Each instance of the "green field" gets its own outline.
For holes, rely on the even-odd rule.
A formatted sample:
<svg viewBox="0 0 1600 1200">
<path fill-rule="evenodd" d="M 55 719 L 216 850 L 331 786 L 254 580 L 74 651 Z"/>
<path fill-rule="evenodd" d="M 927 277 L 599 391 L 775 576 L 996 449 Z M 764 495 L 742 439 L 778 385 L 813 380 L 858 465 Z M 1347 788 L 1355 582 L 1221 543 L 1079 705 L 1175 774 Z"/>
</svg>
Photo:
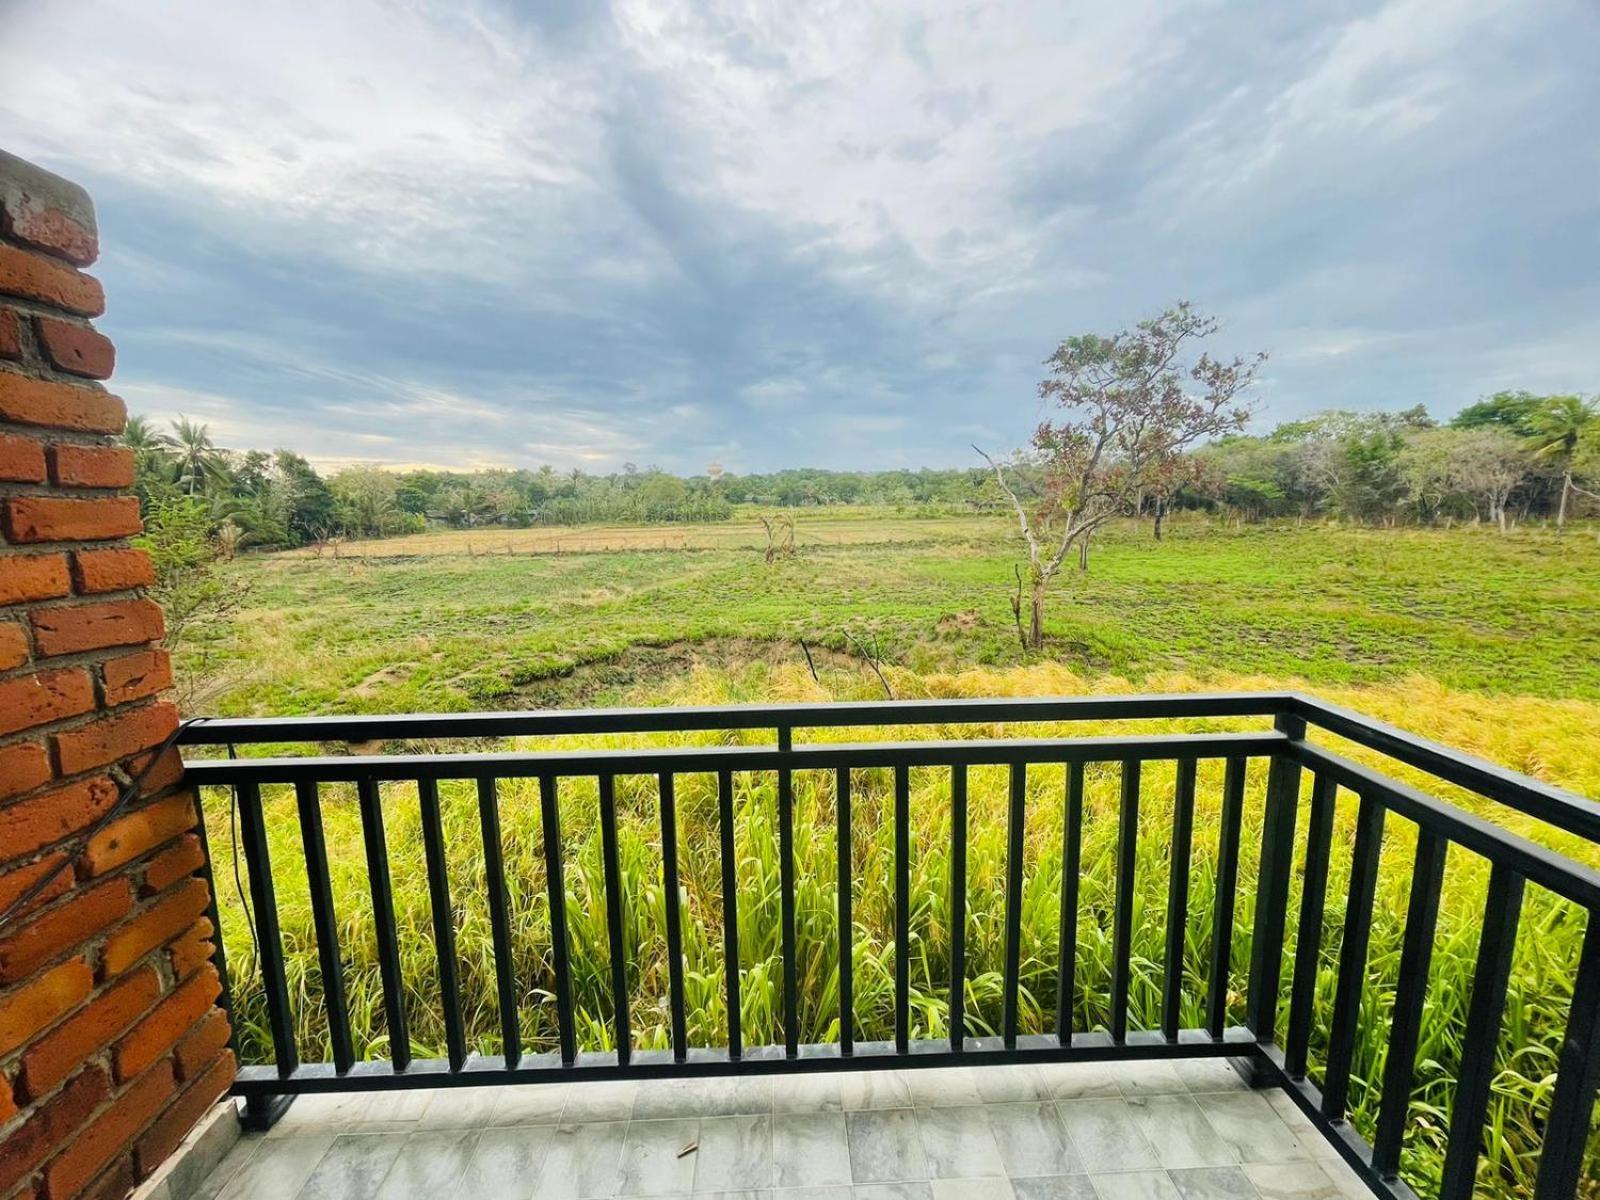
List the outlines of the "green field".
<svg viewBox="0 0 1600 1200">
<path fill-rule="evenodd" d="M 881 697 L 885 689 L 860 648 L 876 656 L 896 697 L 1299 686 L 1589 795 L 1600 793 L 1600 540 L 1590 528 L 1551 533 L 1173 525 L 1162 543 L 1129 526 L 1097 541 L 1091 571 L 1066 575 L 1050 612 L 1047 653 L 1029 661 L 1019 649 L 1007 598 L 1013 554 L 1000 522 L 839 513 L 812 539 L 801 514 L 797 555 L 767 564 L 760 527 L 718 527 L 716 543 L 694 549 L 699 530 L 563 531 L 567 546 L 476 532 L 342 547 L 339 555 L 242 558 L 228 570 L 249 589 L 245 606 L 224 625 L 184 639 L 179 658 L 191 712 L 276 714 Z M 1528 1194 L 1584 918 L 1568 904 L 1529 888 L 1481 1184 L 1486 1194 Z M 1487 871 L 1459 851 L 1449 859 L 1404 1175 L 1426 1195 L 1437 1173 L 1460 1045 Z M 666 1045 L 666 964 L 659 825 L 652 781 L 618 780 L 633 1037 L 640 1046 Z M 778 1040 L 775 783 L 752 775 L 739 779 L 738 901 L 746 1042 Z M 796 780 L 803 1037 L 836 1038 L 838 957 L 832 781 L 802 773 Z M 710 780 L 683 776 L 678 785 L 691 1037 L 709 1045 L 723 1041 L 721 890 Z M 913 777 L 913 1034 L 944 1034 L 949 984 L 947 776 L 918 769 Z M 893 960 L 887 778 L 857 773 L 855 944 L 858 1038 L 888 1034 Z M 533 1049 L 554 1045 L 541 834 L 533 785 L 504 784 L 501 798 L 524 1036 Z M 609 1044 L 609 983 L 594 786 L 563 788 L 567 897 L 582 1041 L 592 1048 Z M 1060 875 L 1061 770 L 1030 771 L 1023 919 L 1024 1027 L 1052 1029 Z M 475 802 L 465 787 L 442 787 L 469 1032 L 479 1050 L 496 1051 L 499 1031 Z M 1410 879 L 1412 830 L 1396 818 L 1386 831 L 1353 1099 L 1358 1127 L 1371 1132 Z M 981 1029 L 998 1022 L 1005 781 L 980 768 L 972 777 L 968 1011 Z M 437 1056 L 444 1048 L 414 787 L 384 792 L 416 1053 Z M 1102 1027 L 1109 1019 L 1110 889 L 1118 801 L 1114 769 L 1090 769 L 1074 1028 Z M 357 816 L 342 787 L 323 792 L 352 1008 L 362 1049 L 387 1053 Z M 1172 768 L 1146 769 L 1136 872 L 1134 1024 L 1159 1020 Z M 303 1053 L 325 1058 L 322 995 L 292 797 L 268 789 L 274 858 Z M 1198 1024 L 1208 956 L 1220 777 L 1202 769 L 1185 961 L 1185 1024 Z M 244 915 L 226 883 L 224 925 L 248 1056 L 262 1057 L 265 1025 Z M 1350 855 L 1336 849 L 1323 936 L 1314 1063 L 1325 1042 Z M 1241 1017 L 1262 778 L 1252 775 L 1232 998 Z M 1480 803 L 1481 812 L 1597 865 L 1600 851 Z M 214 849 L 228 845 L 226 809 L 209 798 Z M 1341 793 L 1336 828 L 1348 846 L 1355 798 Z"/>
</svg>

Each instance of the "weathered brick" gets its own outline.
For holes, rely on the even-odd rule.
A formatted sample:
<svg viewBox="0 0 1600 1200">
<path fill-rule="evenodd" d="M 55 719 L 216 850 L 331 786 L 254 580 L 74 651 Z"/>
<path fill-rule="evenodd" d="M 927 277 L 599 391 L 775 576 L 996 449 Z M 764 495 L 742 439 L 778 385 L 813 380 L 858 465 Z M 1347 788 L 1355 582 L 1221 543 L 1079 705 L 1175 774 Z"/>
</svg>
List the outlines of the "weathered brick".
<svg viewBox="0 0 1600 1200">
<path fill-rule="evenodd" d="M 131 886 L 126 878 L 116 878 L 81 893 L 48 910 L 0 941 L 0 984 L 11 984 L 24 979 L 40 966 L 112 925 L 131 910 L 133 899 Z"/>
<path fill-rule="evenodd" d="M 45 463 L 42 445 L 34 439 L 22 436 L 0 434 L 0 481 L 31 483 L 41 483 L 45 481 Z"/>
<path fill-rule="evenodd" d="M 49 1200 L 67 1200 L 75 1196 L 163 1109 L 176 1090 L 171 1062 L 164 1061 L 159 1063 L 116 1098 L 110 1107 L 85 1126 L 67 1148 L 50 1162 L 45 1171 L 46 1191 Z"/>
<path fill-rule="evenodd" d="M 231 1033 L 226 1013 L 219 1009 L 214 1009 L 180 1040 L 175 1053 L 178 1078 L 190 1079 L 202 1072 L 228 1045 Z"/>
<path fill-rule="evenodd" d="M 170 657 L 165 650 L 156 648 L 107 660 L 103 665 L 105 705 L 113 706 L 154 695 L 173 685 Z"/>
<path fill-rule="evenodd" d="M 0 1055 L 6 1055 L 81 1003 L 94 990 L 93 974 L 85 959 L 77 957 L 42 973 L 0 998 Z"/>
<path fill-rule="evenodd" d="M 63 775 L 70 775 L 122 760 L 157 745 L 177 727 L 177 709 L 169 702 L 157 702 L 137 708 L 115 710 L 103 718 L 76 729 L 57 734 L 52 738 L 59 767 Z"/>
<path fill-rule="evenodd" d="M 74 782 L 0 808 L 0 858 L 8 859 L 24 857 L 81 831 L 102 815 L 114 804 L 118 794 L 118 785 L 108 777 L 101 777 Z"/>
<path fill-rule="evenodd" d="M 35 378 L 8 371 L 0 371 L 0 417 L 21 424 L 95 433 L 120 433 L 126 420 L 126 407 L 121 398 L 98 387 Z"/>
<path fill-rule="evenodd" d="M 14 156 L 0 152 L 0 232 L 11 238 L 39 248 L 81 266 L 93 263 L 98 251 L 97 230 L 92 202 L 84 188 Z"/>
<path fill-rule="evenodd" d="M 41 656 L 66 654 L 110 647 L 141 644 L 159 639 L 165 632 L 162 610 L 159 605 L 147 599 L 138 598 L 65 606 L 57 606 L 32 610 L 31 616 L 36 648 Z"/>
<path fill-rule="evenodd" d="M 126 590 L 152 585 L 155 580 L 153 563 L 147 551 L 131 548 L 96 550 L 79 550 L 74 556 L 74 574 L 79 592 L 94 593 Z"/>
<path fill-rule="evenodd" d="M 184 1138 L 232 1083 L 236 1070 L 232 1052 L 225 1052 L 186 1087 L 180 1097 L 157 1119 L 140 1139 L 135 1149 L 138 1178 L 148 1177 L 177 1148 Z"/>
<path fill-rule="evenodd" d="M 19 622 L 11 621 L 0 621 L 0 670 L 8 670 L 27 662 L 31 653 L 27 632 Z M 4 787 L 4 781 L 0 779 L 0 788 Z"/>
<path fill-rule="evenodd" d="M 35 319 L 35 328 L 42 352 L 57 369 L 97 379 L 106 379 L 114 372 L 115 351 L 111 341 L 90 326 L 38 315 Z"/>
<path fill-rule="evenodd" d="M 36 673 L 0 682 L 0 735 L 38 726 L 90 711 L 95 705 L 93 685 L 87 671 L 77 668 Z"/>
<path fill-rule="evenodd" d="M 42 1105 L 8 1135 L 0 1149 L 0 1195 L 5 1193 L 30 1173 L 52 1153 L 68 1142 L 74 1134 L 110 1095 L 110 1078 L 100 1067 L 92 1067 L 80 1073 L 46 1104 Z"/>
<path fill-rule="evenodd" d="M 21 1057 L 21 1070 L 17 1078 L 21 1094 L 28 1100 L 41 1098 L 96 1053 L 112 1043 L 125 1029 L 143 1027 L 143 1015 L 160 1005 L 161 983 L 154 969 L 144 968 L 115 983 L 27 1048 Z M 120 1080 L 131 1078 L 137 1071 L 118 1074 Z M 144 1065 L 154 1061 L 153 1055 Z"/>
<path fill-rule="evenodd" d="M 0 872 L 0 911 L 8 910 L 26 891 L 44 882 L 40 891 L 15 916 L 43 906 L 70 889 L 74 882 L 74 873 L 66 867 L 66 856 L 61 853 L 54 853 L 38 860 Z"/>
<path fill-rule="evenodd" d="M 86 446 L 73 443 L 62 443 L 50 447 L 48 453 L 52 483 L 65 487 L 124 488 L 132 486 L 134 479 L 134 461 L 132 451 L 126 447 L 108 446 Z"/>
<path fill-rule="evenodd" d="M 11 1120 L 16 1114 L 18 1110 L 10 1084 L 3 1073 L 0 1073 L 0 1127 Z"/>
<path fill-rule="evenodd" d="M 157 854 L 146 866 L 141 890 L 142 894 L 151 895 L 164 891 L 185 877 L 193 874 L 204 865 L 204 856 L 198 837 L 193 834 L 186 834 L 174 844 Z"/>
<path fill-rule="evenodd" d="M 192 927 L 170 946 L 169 955 L 174 977 L 181 981 L 211 961 L 215 955 L 215 946 L 212 940 L 214 929 L 209 918 L 201 916 Z"/>
<path fill-rule="evenodd" d="M 190 927 L 205 911 L 210 897 L 203 879 L 195 878 L 184 883 L 117 930 L 107 939 L 102 957 L 102 964 L 106 974 L 115 975 L 133 965 L 148 952 L 174 939 Z"/>
<path fill-rule="evenodd" d="M 109 540 L 136 535 L 142 530 L 138 499 L 132 496 L 77 499 L 48 496 L 19 496 L 7 500 L 4 513 L 6 536 L 15 543 Z"/>
<path fill-rule="evenodd" d="M 90 839 L 80 859 L 89 875 L 100 875 L 143 855 L 195 826 L 196 818 L 192 797 L 189 793 L 177 793 L 117 818 Z"/>
<path fill-rule="evenodd" d="M 69 594 L 71 587 L 65 554 L 33 554 L 29 555 L 12 555 L 0 558 L 0 606 L 56 598 Z"/>
<path fill-rule="evenodd" d="M 195 974 L 152 1008 L 147 1006 L 146 1015 L 116 1043 L 113 1055 L 116 1078 L 125 1081 L 138 1075 L 170 1050 L 210 1010 L 221 991 L 220 980 L 212 967 Z"/>
<path fill-rule="evenodd" d="M 152 768 L 149 766 L 153 754 L 139 755 L 128 764 L 128 770 L 133 777 L 140 778 L 142 791 L 148 795 L 157 793 L 179 782 L 183 778 L 184 768 L 181 755 L 177 749 L 169 747 L 159 763 Z M 144 774 L 148 767 L 149 775 Z"/>
<path fill-rule="evenodd" d="M 47 783 L 52 777 L 48 756 L 40 743 L 24 742 L 0 749 L 0 800 L 23 794 Z M 9 857 L 10 846 L 5 849 Z M 0 819 L 0 829 L 4 820 Z"/>
<path fill-rule="evenodd" d="M 24 355 L 21 335 L 22 321 L 21 315 L 15 310 L 0 305 L 0 359 L 18 360 Z"/>
<path fill-rule="evenodd" d="M 125 1153 L 118 1157 L 79 1193 L 80 1200 L 127 1200 L 138 1181 L 135 1171 L 135 1163 L 132 1155 Z"/>
<path fill-rule="evenodd" d="M 105 303 L 103 288 L 98 280 L 50 258 L 19 247 L 0 245 L 0 293 L 32 299 L 84 317 L 95 317 L 104 313 Z"/>
</svg>

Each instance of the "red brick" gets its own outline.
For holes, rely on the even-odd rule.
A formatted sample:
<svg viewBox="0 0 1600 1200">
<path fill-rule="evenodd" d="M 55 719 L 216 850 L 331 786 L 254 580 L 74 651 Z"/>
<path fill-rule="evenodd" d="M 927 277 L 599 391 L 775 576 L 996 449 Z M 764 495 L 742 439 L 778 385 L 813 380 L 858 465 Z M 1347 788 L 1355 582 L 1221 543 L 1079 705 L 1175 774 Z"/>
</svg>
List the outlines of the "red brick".
<svg viewBox="0 0 1600 1200">
<path fill-rule="evenodd" d="M 8 605 L 55 598 L 69 594 L 71 586 L 65 554 L 35 554 L 31 555 L 13 555 L 0 558 L 0 605 Z"/>
<path fill-rule="evenodd" d="M 171 1105 L 140 1139 L 136 1148 L 137 1175 L 142 1179 L 149 1176 L 170 1155 L 232 1083 L 235 1073 L 235 1063 L 231 1053 L 226 1052 L 188 1086 L 177 1101 Z"/>
<path fill-rule="evenodd" d="M 0 418 L 22 424 L 96 433 L 120 433 L 126 421 L 126 407 L 121 398 L 101 388 L 34 378 L 9 371 L 0 371 Z"/>
<path fill-rule="evenodd" d="M 63 963 L 42 973 L 0 998 L 0 1055 L 7 1054 L 53 1023 L 88 997 L 94 986 L 92 973 L 85 959 L 78 958 Z"/>
<path fill-rule="evenodd" d="M 0 306 L 0 359 L 18 360 L 22 357 L 23 351 L 21 336 L 21 315 L 12 309 Z"/>
<path fill-rule="evenodd" d="M 127 1200 L 138 1182 L 135 1172 L 135 1165 L 131 1155 L 125 1154 L 118 1158 L 79 1194 L 80 1200 Z"/>
<path fill-rule="evenodd" d="M 19 911 L 27 912 L 42 906 L 69 890 L 75 881 L 74 871 L 67 869 L 66 855 L 55 853 L 33 862 L 0 873 L 0 911 L 8 910 L 29 889 L 39 885 L 42 880 L 47 880 L 33 899 Z"/>
<path fill-rule="evenodd" d="M 57 369 L 97 379 L 106 379 L 114 372 L 115 350 L 111 341 L 89 326 L 38 315 L 34 321 L 41 351 Z"/>
<path fill-rule="evenodd" d="M 35 673 L 0 682 L 0 735 L 38 726 L 90 711 L 95 705 L 92 681 L 86 671 L 76 668 Z"/>
<path fill-rule="evenodd" d="M 18 1079 L 19 1093 L 29 1100 L 44 1096 L 86 1060 L 112 1043 L 118 1036 L 141 1019 L 161 997 L 161 982 L 154 969 L 145 968 L 116 983 L 27 1048 L 22 1057 Z M 122 1080 L 133 1077 L 135 1070 L 117 1075 Z"/>
<path fill-rule="evenodd" d="M 93 779 L 75 782 L 0 808 L 0 855 L 6 859 L 21 858 L 81 831 L 106 812 L 117 799 L 118 785 L 109 777 L 101 776 Z"/>
<path fill-rule="evenodd" d="M 209 895 L 204 880 L 195 878 L 185 882 L 107 938 L 102 958 L 103 968 L 108 975 L 118 974 L 134 964 L 148 952 L 174 939 L 195 923 L 209 905 Z"/>
<path fill-rule="evenodd" d="M 141 779 L 141 789 L 146 795 L 155 794 L 181 781 L 184 771 L 183 759 L 177 749 L 169 747 L 158 766 L 148 768 L 153 755 L 147 754 L 138 756 L 127 765 L 132 777 Z M 149 774 L 143 774 L 149 768 Z"/>
<path fill-rule="evenodd" d="M 177 727 L 177 710 L 170 702 L 158 702 L 137 708 L 117 710 L 80 728 L 57 734 L 52 738 L 59 767 L 63 775 L 71 775 L 126 758 L 157 745 Z"/>
<path fill-rule="evenodd" d="M 32 483 L 41 483 L 45 481 L 45 464 L 42 446 L 38 441 L 27 437 L 0 434 L 0 481 Z"/>
<path fill-rule="evenodd" d="M 0 799 L 6 799 L 32 790 L 49 781 L 52 775 L 47 755 L 42 744 L 28 742 L 12 745 L 0 750 Z M 0 818 L 0 829 L 4 819 Z"/>
<path fill-rule="evenodd" d="M 10 186 L 0 196 L 0 227 L 8 236 L 58 256 L 78 266 L 93 263 L 98 253 L 97 234 L 87 202 L 80 189 L 74 189 L 82 199 L 80 215 L 72 213 L 50 189 L 59 189 L 64 181 L 49 179 L 42 186 L 37 178 L 30 183 L 18 173 L 11 173 Z"/>
<path fill-rule="evenodd" d="M 53 482 L 63 487 L 128 488 L 134 483 L 134 461 L 132 451 L 126 447 L 108 446 L 86 446 L 73 443 L 62 443 L 50 447 L 48 454 Z"/>
<path fill-rule="evenodd" d="M 110 1080 L 104 1070 L 94 1067 L 82 1072 L 66 1085 L 59 1094 L 40 1107 L 20 1126 L 11 1132 L 0 1146 L 0 1195 L 6 1192 L 35 1169 L 45 1158 L 65 1144 L 109 1096 Z"/>
<path fill-rule="evenodd" d="M 188 793 L 177 793 L 116 819 L 91 838 L 84 850 L 81 860 L 90 875 L 100 875 L 137 858 L 195 827 L 196 819 L 192 796 Z"/>
<path fill-rule="evenodd" d="M 87 317 L 97 317 L 105 311 L 104 291 L 98 280 L 42 255 L 17 247 L 0 245 L 0 293 L 25 297 Z"/>
<path fill-rule="evenodd" d="M 31 617 L 38 653 L 42 656 L 66 654 L 117 646 L 133 645 L 158 640 L 165 632 L 162 610 L 158 604 L 146 599 L 129 599 L 32 610 Z"/>
<path fill-rule="evenodd" d="M 152 1116 L 162 1110 L 174 1093 L 175 1083 L 171 1062 L 161 1062 L 154 1067 L 118 1097 L 109 1108 L 83 1127 L 76 1139 L 48 1165 L 45 1172 L 46 1194 L 49 1200 L 68 1200 L 79 1195 L 87 1184 L 149 1123 Z"/>
<path fill-rule="evenodd" d="M 188 833 L 177 842 L 154 857 L 146 867 L 141 892 L 149 896 L 165 890 L 187 876 L 192 875 L 204 865 L 204 855 L 198 836 Z"/>
<path fill-rule="evenodd" d="M 115 1045 L 114 1057 L 116 1079 L 125 1081 L 138 1075 L 173 1048 L 211 1008 L 222 990 L 215 968 L 208 968 L 191 977 L 153 1008 L 147 1008 L 147 1015 Z"/>
<path fill-rule="evenodd" d="M 8 499 L 5 509 L 5 533 L 14 543 L 108 540 L 136 535 L 142 530 L 138 499 L 132 496 L 80 499 L 45 496 L 22 496 Z"/>
<path fill-rule="evenodd" d="M 190 1079 L 200 1073 L 221 1052 L 228 1046 L 231 1032 L 226 1013 L 219 1009 L 214 1009 L 180 1040 L 176 1050 L 177 1073 L 180 1079 Z"/>
<path fill-rule="evenodd" d="M 108 660 L 103 664 L 104 700 L 107 707 L 154 695 L 174 685 L 170 657 L 165 650 L 157 648 Z"/>
<path fill-rule="evenodd" d="M 214 959 L 215 946 L 211 939 L 215 930 L 208 917 L 200 917 L 184 935 L 173 943 L 169 952 L 174 977 L 181 981 Z"/>
<path fill-rule="evenodd" d="M 40 966 L 112 925 L 131 910 L 133 897 L 128 879 L 113 879 L 55 906 L 0 941 L 0 984 L 12 984 L 24 979 Z"/>
<path fill-rule="evenodd" d="M 26 663 L 29 659 L 31 652 L 27 633 L 20 623 L 9 621 L 0 621 L 0 670 L 8 670 Z M 0 779 L 0 788 L 4 787 L 4 781 Z"/>
<path fill-rule="evenodd" d="M 0 1072 L 0 1127 L 10 1121 L 16 1114 L 18 1110 L 10 1085 L 4 1074 Z"/>
<path fill-rule="evenodd" d="M 87 593 L 118 591 L 148 586 L 156 582 L 153 564 L 147 552 L 140 549 L 120 549 L 88 550 L 78 551 L 74 556 L 74 572 L 79 591 Z"/>
</svg>

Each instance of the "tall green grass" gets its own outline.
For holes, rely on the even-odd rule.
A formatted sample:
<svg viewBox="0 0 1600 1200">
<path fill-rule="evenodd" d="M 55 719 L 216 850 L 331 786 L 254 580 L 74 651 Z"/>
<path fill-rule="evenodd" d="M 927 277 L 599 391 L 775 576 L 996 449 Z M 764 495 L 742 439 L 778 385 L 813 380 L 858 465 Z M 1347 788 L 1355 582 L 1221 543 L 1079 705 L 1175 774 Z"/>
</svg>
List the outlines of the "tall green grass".
<svg viewBox="0 0 1600 1200">
<path fill-rule="evenodd" d="M 1530 886 L 1517 949 L 1479 1180 L 1484 1195 L 1530 1195 L 1585 916 L 1577 908 Z M 1455 847 L 1448 864 L 1401 1173 L 1424 1196 L 1438 1183 L 1487 879 L 1486 863 Z M 782 1041 L 776 777 L 751 772 L 734 777 L 742 1023 L 747 1046 Z M 797 940 L 802 1041 L 834 1041 L 840 1036 L 836 810 L 832 772 L 799 772 L 794 776 Z M 624 936 L 634 1046 L 669 1045 L 665 904 L 656 780 L 623 776 L 616 781 Z M 715 779 L 689 774 L 676 778 L 688 1034 L 693 1045 L 726 1044 L 721 882 Z M 893 1036 L 892 790 L 888 771 L 862 770 L 853 778 L 854 1032 L 859 1041 Z M 912 841 L 910 934 L 912 1037 L 949 1032 L 951 842 L 948 770 L 918 767 L 911 772 Z M 557 1039 L 538 784 L 512 779 L 499 784 L 499 805 L 524 1049 L 553 1050 Z M 613 1012 L 595 781 L 564 780 L 560 789 L 567 918 L 579 1041 L 585 1049 L 611 1049 Z M 1054 1031 L 1062 864 L 1064 769 L 1043 765 L 1028 770 L 1022 910 L 1022 1028 L 1029 1033 Z M 1001 767 L 970 770 L 966 1004 L 970 1033 L 995 1031 L 1001 1016 L 1007 780 Z M 488 1055 L 500 1052 L 500 1025 L 475 787 L 447 780 L 440 788 L 464 1014 L 471 1047 Z M 383 799 L 413 1053 L 443 1057 L 445 1043 L 416 787 L 385 784 Z M 350 1014 L 360 1055 L 389 1056 L 355 789 L 332 784 L 321 791 Z M 1391 815 L 1386 830 L 1352 1083 L 1352 1121 L 1370 1138 L 1377 1109 L 1409 887 L 1415 828 Z M 1106 763 L 1087 770 L 1073 1030 L 1108 1027 L 1120 766 Z M 295 799 L 286 786 L 263 791 L 299 1050 L 307 1060 L 331 1058 Z M 1136 855 L 1130 1024 L 1148 1029 L 1160 1025 L 1174 768 L 1171 763 L 1145 766 Z M 1213 924 L 1221 762 L 1200 764 L 1184 956 L 1182 1026 L 1202 1025 Z M 271 1061 L 264 1005 L 250 932 L 230 877 L 227 804 L 214 794 L 206 802 L 243 1059 Z M 1320 1078 L 1342 928 L 1356 798 L 1341 792 L 1318 972 L 1311 1077 Z M 1229 1003 L 1231 1020 L 1243 1020 L 1266 763 L 1253 762 L 1248 777 Z M 1026 735 L 1059 728 L 1007 726 L 813 732 L 805 740 Z M 584 745 L 733 744 L 762 737 L 722 734 L 589 738 Z M 718 701 L 739 695 L 727 679 L 695 678 L 668 698 Z M 1144 722 L 1144 732 L 1232 729 L 1230 722 Z M 925 691 L 996 690 L 993 680 L 924 681 Z M 1299 910 L 1296 882 L 1285 951 L 1285 1004 Z M 1600 1175 L 1600 1135 L 1591 1142 L 1591 1176 Z M 1118 731 L 1102 724 L 1077 728 L 1083 735 Z M 571 739 L 537 742 L 543 749 L 578 745 Z M 1559 850 L 1592 852 L 1554 835 Z"/>
</svg>

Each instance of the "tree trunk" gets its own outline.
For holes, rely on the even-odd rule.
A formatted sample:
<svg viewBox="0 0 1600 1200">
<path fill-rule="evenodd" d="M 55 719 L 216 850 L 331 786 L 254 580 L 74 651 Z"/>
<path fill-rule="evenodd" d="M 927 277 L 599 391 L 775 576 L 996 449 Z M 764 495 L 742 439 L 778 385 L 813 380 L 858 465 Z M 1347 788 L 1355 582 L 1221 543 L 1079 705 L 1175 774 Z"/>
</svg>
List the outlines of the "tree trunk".
<svg viewBox="0 0 1600 1200">
<path fill-rule="evenodd" d="M 1166 512 L 1166 504 L 1159 496 L 1155 502 L 1153 531 L 1154 539 L 1158 542 L 1162 540 L 1162 527 Z"/>
<path fill-rule="evenodd" d="M 1089 564 L 1089 550 L 1090 536 L 1087 532 L 1083 537 L 1080 543 L 1079 564 L 1079 570 L 1087 572 Z"/>
<path fill-rule="evenodd" d="M 1557 533 L 1561 534 L 1564 530 L 1569 492 L 1571 488 L 1571 471 L 1569 467 L 1564 474 L 1562 488 L 1559 501 L 1556 528 Z"/>
<path fill-rule="evenodd" d="M 1029 641 L 1031 648 L 1042 651 L 1044 643 L 1043 616 L 1047 583 L 1042 579 L 1035 579 L 1032 585 Z"/>
</svg>

